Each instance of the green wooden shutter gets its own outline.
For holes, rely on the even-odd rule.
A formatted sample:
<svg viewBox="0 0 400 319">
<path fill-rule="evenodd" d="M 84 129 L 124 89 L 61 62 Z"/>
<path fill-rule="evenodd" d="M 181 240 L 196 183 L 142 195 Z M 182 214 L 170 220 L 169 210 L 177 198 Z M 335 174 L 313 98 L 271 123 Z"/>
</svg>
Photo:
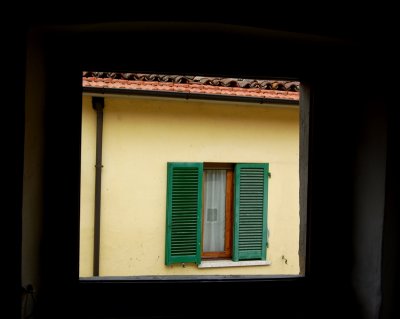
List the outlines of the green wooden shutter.
<svg viewBox="0 0 400 319">
<path fill-rule="evenodd" d="M 266 260 L 267 230 L 267 205 L 268 183 L 268 176 L 269 164 L 237 164 L 235 168 L 235 175 L 234 196 L 235 200 L 234 221 L 233 258 L 234 261 L 253 259 L 260 260 Z"/>
<path fill-rule="evenodd" d="M 198 264 L 201 262 L 201 233 L 202 191 L 203 163 L 168 163 L 167 180 L 167 208 L 166 243 L 166 255 L 165 264 L 168 265 L 175 263 L 188 262 L 194 262 Z"/>
</svg>

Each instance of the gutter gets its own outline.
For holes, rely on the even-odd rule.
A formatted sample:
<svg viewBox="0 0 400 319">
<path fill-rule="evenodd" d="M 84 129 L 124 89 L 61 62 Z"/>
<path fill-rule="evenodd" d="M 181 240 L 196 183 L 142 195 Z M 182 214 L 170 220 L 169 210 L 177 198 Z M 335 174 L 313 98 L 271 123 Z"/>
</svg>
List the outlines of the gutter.
<svg viewBox="0 0 400 319">
<path fill-rule="evenodd" d="M 222 101 L 243 102 L 247 103 L 268 104 L 272 104 L 299 105 L 299 100 L 285 99 L 264 98 L 256 97 L 250 97 L 229 95 L 209 94 L 198 93 L 178 92 L 159 91 L 147 90 L 138 90 L 111 88 L 105 88 L 83 87 L 83 92 L 86 93 L 125 95 L 160 97 L 190 99 L 205 100 Z"/>
</svg>

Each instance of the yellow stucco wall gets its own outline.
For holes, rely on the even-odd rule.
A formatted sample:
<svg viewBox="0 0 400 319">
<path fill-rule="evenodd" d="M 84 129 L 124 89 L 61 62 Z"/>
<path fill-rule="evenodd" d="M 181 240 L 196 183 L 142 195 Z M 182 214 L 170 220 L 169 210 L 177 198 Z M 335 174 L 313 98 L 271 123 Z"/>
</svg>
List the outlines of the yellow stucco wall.
<svg viewBox="0 0 400 319">
<path fill-rule="evenodd" d="M 130 97 L 106 97 L 104 113 L 101 227 L 100 276 L 172 275 L 226 275 L 299 274 L 299 107 L 291 107 L 188 100 L 176 100 Z M 272 176 L 269 180 L 268 209 L 269 246 L 266 258 L 272 263 L 268 266 L 257 266 L 199 269 L 193 264 L 165 266 L 165 241 L 167 162 L 269 162 Z M 81 214 L 80 233 L 80 277 L 92 276 L 94 203 L 96 114 L 92 108 L 90 96 L 83 96 L 82 132 Z"/>
</svg>

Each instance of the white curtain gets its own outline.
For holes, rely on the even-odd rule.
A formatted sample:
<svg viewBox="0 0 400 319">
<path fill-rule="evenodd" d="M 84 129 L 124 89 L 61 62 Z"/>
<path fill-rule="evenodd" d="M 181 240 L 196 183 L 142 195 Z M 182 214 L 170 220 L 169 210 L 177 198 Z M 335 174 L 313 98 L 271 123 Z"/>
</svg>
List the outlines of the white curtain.
<svg viewBox="0 0 400 319">
<path fill-rule="evenodd" d="M 224 251 L 225 241 L 225 212 L 226 190 L 226 170 L 205 170 L 205 190 L 204 207 L 203 252 L 217 252 Z"/>
</svg>

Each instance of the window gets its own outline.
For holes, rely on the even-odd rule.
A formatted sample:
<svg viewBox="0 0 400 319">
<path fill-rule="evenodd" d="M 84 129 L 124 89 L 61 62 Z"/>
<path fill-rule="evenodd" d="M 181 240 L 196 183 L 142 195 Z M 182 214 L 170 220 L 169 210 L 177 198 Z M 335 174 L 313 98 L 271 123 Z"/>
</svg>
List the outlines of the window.
<svg viewBox="0 0 400 319">
<path fill-rule="evenodd" d="M 46 227 L 45 264 L 50 273 L 45 275 L 47 296 L 45 303 L 49 308 L 46 313 L 52 313 L 59 308 L 59 302 L 66 298 L 57 298 L 60 294 L 53 294 L 59 287 L 59 281 L 51 279 L 61 275 L 62 283 L 72 287 L 75 296 L 67 308 L 75 310 L 83 309 L 83 316 L 97 317 L 167 316 L 174 317 L 179 316 L 184 317 L 186 308 L 197 309 L 199 299 L 205 296 L 204 291 L 208 293 L 207 300 L 215 300 L 222 293 L 227 295 L 233 305 L 239 302 L 243 305 L 252 304 L 259 304 L 266 300 L 270 301 L 266 307 L 246 307 L 248 313 L 256 315 L 255 309 L 261 309 L 259 313 L 278 313 L 277 308 L 284 317 L 287 313 L 281 312 L 283 305 L 290 305 L 289 313 L 295 313 L 304 308 L 300 306 L 302 301 L 307 299 L 298 296 L 309 296 L 304 293 L 303 284 L 299 285 L 297 280 L 283 278 L 277 283 L 276 279 L 248 279 L 242 275 L 235 283 L 230 280 L 212 278 L 199 280 L 195 277 L 181 282 L 173 278 L 171 281 L 158 278 L 154 274 L 170 275 L 161 272 L 143 271 L 140 263 L 134 264 L 130 273 L 118 270 L 118 265 L 127 265 L 131 257 L 153 257 L 145 265 L 147 270 L 152 264 L 156 264 L 157 257 L 160 256 L 160 263 L 164 265 L 165 235 L 165 221 L 166 161 L 188 161 L 194 162 L 208 160 L 227 161 L 231 159 L 219 158 L 185 158 L 174 152 L 168 160 L 162 158 L 163 162 L 161 175 L 160 187 L 155 187 L 149 181 L 158 181 L 157 178 L 138 178 L 135 174 L 128 175 L 124 165 L 119 162 L 114 166 L 109 165 L 109 161 L 104 163 L 103 186 L 107 185 L 107 181 L 111 167 L 123 170 L 113 188 L 104 187 L 103 191 L 102 212 L 102 227 L 100 253 L 100 277 L 86 278 L 92 276 L 91 269 L 93 250 L 92 228 L 89 222 L 93 224 L 92 220 L 93 210 L 91 205 L 88 209 L 79 209 L 80 202 L 93 203 L 92 195 L 85 197 L 85 191 L 94 189 L 91 184 L 94 178 L 88 179 L 80 178 L 79 174 L 81 170 L 85 174 L 94 170 L 93 161 L 87 162 L 84 156 L 81 161 L 83 169 L 78 165 L 80 153 L 80 124 L 81 120 L 78 107 L 81 90 L 77 85 L 76 72 L 78 66 L 102 67 L 113 66 L 123 70 L 135 69 L 142 70 L 160 68 L 159 72 L 165 71 L 176 72 L 189 70 L 196 72 L 230 74 L 236 72 L 240 78 L 253 73 L 260 77 L 264 75 L 277 75 L 282 76 L 303 74 L 308 66 L 305 62 L 313 60 L 306 58 L 311 55 L 305 52 L 304 48 L 313 48 L 301 36 L 282 35 L 278 32 L 263 31 L 255 32 L 251 28 L 243 34 L 242 26 L 231 25 L 227 27 L 221 24 L 222 28 L 214 25 L 207 26 L 207 32 L 195 33 L 196 37 L 187 37 L 190 46 L 180 47 L 194 54 L 190 63 L 182 63 L 182 54 L 176 54 L 176 50 L 166 52 L 162 55 L 158 53 L 164 44 L 182 44 L 183 35 L 191 34 L 192 24 L 183 25 L 184 29 L 182 35 L 169 23 L 150 23 L 150 30 L 146 21 L 144 23 L 136 21 L 135 22 L 121 27 L 117 24 L 109 26 L 105 24 L 100 26 L 99 30 L 93 30 L 92 26 L 85 27 L 87 32 L 74 33 L 69 27 L 57 32 L 39 31 L 30 33 L 30 38 L 38 36 L 44 40 L 34 46 L 33 56 L 35 60 L 37 56 L 41 58 L 44 53 L 50 58 L 46 60 L 46 78 L 49 85 L 46 95 L 50 101 L 44 105 L 57 105 L 61 107 L 45 107 L 46 123 L 46 138 L 46 171 L 45 204 L 46 208 L 45 221 L 51 227 Z M 270 160 L 271 169 L 274 177 L 270 179 L 269 194 L 268 224 L 271 230 L 272 236 L 287 233 L 274 227 L 274 205 L 278 205 L 275 194 L 276 181 L 279 177 L 275 160 L 266 156 L 255 159 L 249 159 L 238 157 L 233 158 L 230 153 L 232 160 L 238 162 L 256 161 L 261 162 Z M 118 134 L 118 140 L 130 140 L 134 150 L 137 155 L 134 162 L 126 153 L 114 157 L 123 159 L 128 163 L 130 169 L 138 167 L 146 173 L 153 172 L 158 172 L 149 158 L 143 159 L 150 165 L 144 170 L 138 163 L 144 153 L 142 149 L 137 149 L 138 142 L 133 135 Z M 141 242 L 144 246 L 143 250 L 138 250 L 138 245 L 134 246 L 139 242 L 137 238 L 129 238 L 109 237 L 116 234 L 114 228 L 124 226 L 130 234 L 143 234 L 141 230 L 145 227 L 141 222 L 141 216 L 149 216 L 154 228 L 153 232 Z M 110 120 L 114 120 L 111 104 L 110 98 L 106 103 L 105 110 L 105 127 L 104 134 L 106 141 L 103 150 L 107 157 L 111 154 L 109 147 L 121 145 L 108 138 L 112 128 L 128 128 L 137 129 L 136 123 L 127 125 L 116 125 L 111 127 Z M 256 52 L 259 58 L 251 59 L 239 58 L 233 54 L 226 54 L 216 63 L 215 54 L 203 54 L 203 52 L 237 52 L 230 48 L 258 48 Z M 81 51 L 82 44 L 99 43 L 109 43 L 114 44 L 123 43 L 127 36 L 136 39 L 120 50 L 116 45 L 105 45 L 93 55 L 90 51 Z M 301 135 L 301 166 L 307 168 L 308 164 L 308 136 Z M 281 255 L 272 251 L 276 248 L 275 243 L 281 243 L 280 238 L 270 237 L 270 245 L 268 249 L 268 259 L 277 256 L 273 263 L 274 267 L 280 261 Z M 220 47 L 225 49 L 216 51 L 212 44 L 217 39 L 225 39 L 221 35 L 226 35 L 220 29 L 227 30 L 230 37 Z M 141 197 L 146 200 L 147 209 L 127 207 L 120 205 L 128 201 L 136 204 Z M 152 159 L 156 158 L 158 154 L 166 154 L 165 150 L 145 140 L 143 147 L 149 145 L 146 151 L 156 150 L 155 155 Z M 149 253 L 148 238 L 156 238 L 159 244 L 157 254 Z M 51 75 L 56 75 L 58 69 L 66 69 L 64 76 L 59 79 L 61 84 L 53 85 Z M 150 189 L 157 193 L 161 188 L 160 201 L 156 201 L 142 191 Z M 283 57 L 293 56 L 292 51 L 297 59 L 284 59 L 284 63 L 265 63 L 265 61 L 272 61 L 278 57 Z M 223 312 L 224 316 L 235 314 L 236 307 L 219 307 Z M 304 109 L 301 122 L 306 121 L 306 127 L 299 132 L 308 131 L 308 109 Z M 269 142 L 269 137 L 257 127 L 254 129 L 263 141 Z M 239 293 L 245 288 L 249 288 L 253 291 L 263 290 L 262 294 L 247 294 Z M 287 128 L 280 130 L 261 119 L 265 127 L 269 127 L 276 132 L 287 132 Z M 315 63 L 310 63 L 312 70 L 305 73 L 314 80 L 313 74 L 321 72 L 316 72 Z M 142 120 L 142 117 L 122 115 L 122 124 L 124 124 L 127 118 Z M 170 136 L 164 137 L 169 130 L 165 129 L 160 135 L 162 142 L 170 140 Z M 75 279 L 78 275 L 78 253 L 79 255 L 81 281 L 78 285 Z M 309 174 L 302 174 L 301 189 L 308 190 L 304 180 Z M 188 272 L 189 268 L 175 267 L 185 275 L 194 275 Z M 87 130 L 88 124 L 92 124 L 91 117 L 85 123 L 84 132 L 95 132 L 95 130 Z M 124 182 L 132 176 L 131 180 L 139 182 L 126 187 Z M 161 224 L 154 226 L 154 216 L 161 216 Z M 152 275 L 150 280 L 148 276 L 142 282 L 137 282 L 139 275 Z M 85 245 L 77 246 L 78 230 L 81 234 L 80 243 L 89 243 Z M 276 50 L 264 50 L 261 44 L 267 44 L 269 48 L 275 46 Z M 152 129 L 160 123 L 146 123 L 145 125 Z M 148 308 L 148 301 L 158 303 L 156 307 Z M 83 148 L 81 153 L 86 155 L 93 148 Z M 120 284 L 121 277 L 101 277 L 102 276 L 136 276 L 128 278 L 124 277 Z M 109 245 L 111 239 L 118 240 L 118 245 Z M 297 242 L 291 246 L 297 254 L 298 248 Z M 273 270 L 273 267 L 259 267 L 260 270 Z M 112 191 L 115 198 L 114 203 L 109 200 Z M 33 99 L 32 103 L 41 104 L 41 100 Z M 270 274 L 287 274 L 278 270 Z M 82 100 L 86 103 L 90 99 L 85 95 Z M 134 215 L 134 222 L 130 221 L 129 214 Z M 145 132 L 141 132 L 140 139 L 144 140 Z M 236 132 L 243 132 L 241 127 L 236 127 Z M 121 217 L 120 212 L 126 211 L 130 212 Z M 86 105 L 88 110 L 92 110 L 89 101 Z M 285 267 L 289 267 L 291 263 L 289 258 L 289 264 L 281 263 Z M 287 188 L 285 188 L 285 199 L 287 202 Z M 187 134 L 186 126 L 181 135 Z M 60 170 L 60 163 L 57 158 L 61 160 L 61 166 L 66 168 Z M 155 234 L 159 234 L 162 238 L 159 241 Z M 186 148 L 181 153 L 189 154 Z M 41 128 L 41 117 L 37 126 Z M 124 187 L 123 193 L 120 189 L 119 184 Z M 303 202 L 306 202 L 307 197 L 303 195 Z M 77 220 L 82 219 L 78 228 Z M 296 194 L 300 188 L 296 184 Z M 82 197 L 77 196 L 82 189 Z M 160 211 L 152 209 L 160 206 Z M 129 193 L 123 198 L 119 195 Z M 58 53 L 66 59 L 60 59 Z M 36 63 L 38 67 L 45 63 Z M 235 148 L 241 148 L 237 145 L 235 139 Z M 287 229 L 293 234 L 293 228 Z M 141 272 L 132 272 L 138 268 Z M 165 267 L 173 274 L 170 267 Z M 298 274 L 297 269 L 291 274 Z M 274 46 L 276 42 L 283 45 Z M 131 107 L 132 112 L 138 108 Z M 67 227 L 57 227 L 60 225 L 67 225 Z M 297 215 L 299 210 L 293 209 Z M 263 273 L 265 277 L 271 273 Z M 187 123 L 187 118 L 181 123 Z M 205 39 L 200 43 L 198 39 Z M 249 109 L 256 109 L 252 105 Z M 31 120 L 38 120 L 34 116 Z M 120 254 L 127 258 L 120 258 Z M 221 271 L 220 275 L 227 275 Z M 244 276 L 251 276 L 247 272 Z M 88 184 L 79 184 L 81 181 Z M 286 50 L 290 48 L 299 50 Z M 108 263 L 113 263 L 113 268 Z M 131 302 L 135 299 L 134 306 Z M 171 115 L 171 119 L 177 118 Z M 201 119 L 198 116 L 192 118 Z M 311 142 L 310 150 L 313 150 Z M 283 167 L 287 172 L 287 166 Z M 293 237 L 299 237 L 295 233 Z M 113 206 L 110 210 L 108 205 Z M 84 143 L 85 134 L 82 139 Z M 124 150 L 130 148 L 125 146 Z M 179 295 L 179 302 L 176 301 Z M 134 56 L 130 52 L 135 52 Z M 175 126 L 166 121 L 171 126 Z M 190 126 L 194 127 L 190 121 Z M 64 154 L 60 158 L 59 154 Z M 306 212 L 302 207 L 302 212 Z M 237 276 L 237 272 L 232 274 Z M 286 300 L 282 304 L 281 300 Z M 300 281 L 306 283 L 309 281 Z M 143 101 L 139 102 L 144 105 Z M 192 48 L 196 50 L 188 50 Z M 114 269 L 118 271 L 110 271 Z"/>
<path fill-rule="evenodd" d="M 233 194 L 233 164 L 220 165 L 217 163 L 205 163 L 203 167 L 204 168 L 203 179 L 203 214 L 202 243 L 202 259 L 213 258 L 232 258 L 232 250 Z"/>
<path fill-rule="evenodd" d="M 166 247 L 166 264 L 190 262 L 200 264 L 202 259 L 213 258 L 230 258 L 234 261 L 249 260 L 266 260 L 267 236 L 267 208 L 268 178 L 269 164 L 243 163 L 235 164 L 233 170 L 228 166 L 213 167 L 207 164 L 199 163 L 168 163 L 167 216 Z"/>
</svg>

